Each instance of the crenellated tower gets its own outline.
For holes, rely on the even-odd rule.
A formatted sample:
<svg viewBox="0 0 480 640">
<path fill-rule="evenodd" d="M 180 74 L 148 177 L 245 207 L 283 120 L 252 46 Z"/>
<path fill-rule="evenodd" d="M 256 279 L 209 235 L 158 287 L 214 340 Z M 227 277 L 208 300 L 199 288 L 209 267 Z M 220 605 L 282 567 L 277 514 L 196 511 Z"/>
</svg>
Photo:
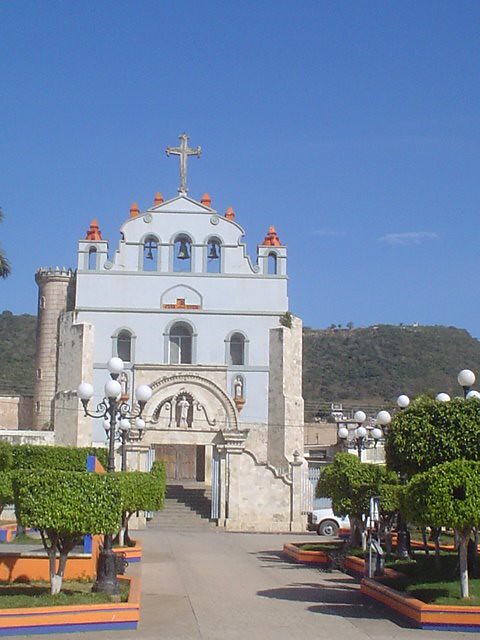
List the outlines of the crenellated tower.
<svg viewBox="0 0 480 640">
<path fill-rule="evenodd" d="M 57 368 L 58 327 L 60 317 L 63 312 L 74 309 L 75 287 L 75 276 L 73 271 L 64 267 L 39 268 L 34 277 L 39 288 L 38 299 L 36 339 L 36 376 L 34 398 L 33 427 L 38 430 L 48 429 L 53 422 L 53 401 L 56 391 Z"/>
</svg>

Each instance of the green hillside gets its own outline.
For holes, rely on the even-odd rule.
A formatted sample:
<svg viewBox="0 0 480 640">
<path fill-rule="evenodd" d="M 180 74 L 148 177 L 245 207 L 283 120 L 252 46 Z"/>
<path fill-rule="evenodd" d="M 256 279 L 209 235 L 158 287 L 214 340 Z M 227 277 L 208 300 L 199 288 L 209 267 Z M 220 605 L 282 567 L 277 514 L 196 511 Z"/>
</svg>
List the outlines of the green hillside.
<svg viewBox="0 0 480 640">
<path fill-rule="evenodd" d="M 303 392 L 307 409 L 313 411 L 316 404 L 335 402 L 342 402 L 346 405 L 359 408 L 365 405 L 379 406 L 394 403 L 399 394 L 404 393 L 412 397 L 421 393 L 445 391 L 451 395 L 459 395 L 461 391 L 456 379 L 457 373 L 465 367 L 479 373 L 480 359 L 480 342 L 464 330 L 452 327 L 434 326 L 401 326 L 379 325 L 375 327 L 352 329 L 330 329 L 324 330 L 304 329 L 303 357 Z"/>
<path fill-rule="evenodd" d="M 469 368 L 480 374 L 480 342 L 464 330 L 452 327 L 432 326 L 396 326 L 380 325 L 376 327 L 352 329 L 304 329 L 303 364 L 303 384 L 307 421 L 319 409 L 327 410 L 331 402 L 342 402 L 344 407 L 365 409 L 391 405 L 401 392 L 413 396 L 420 393 L 444 391 L 457 396 L 461 391 L 456 382 L 456 374 L 463 368 Z M 33 393 L 34 377 L 35 330 L 36 317 L 29 315 L 14 316 L 7 310 L 0 314 L 0 394 L 18 393 L 28 395 Z"/>
<path fill-rule="evenodd" d="M 0 315 L 0 395 L 12 394 L 33 395 L 34 377 L 36 316 L 26 315 L 15 316 L 9 311 L 3 311 Z"/>
</svg>

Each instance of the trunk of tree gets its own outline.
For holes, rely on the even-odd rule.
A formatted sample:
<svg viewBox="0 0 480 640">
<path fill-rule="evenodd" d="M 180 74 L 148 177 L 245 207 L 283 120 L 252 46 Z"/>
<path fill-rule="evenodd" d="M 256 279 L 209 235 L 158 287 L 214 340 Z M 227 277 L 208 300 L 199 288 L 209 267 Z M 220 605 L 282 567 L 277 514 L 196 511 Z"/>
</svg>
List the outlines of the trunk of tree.
<svg viewBox="0 0 480 640">
<path fill-rule="evenodd" d="M 360 517 L 352 515 L 349 516 L 351 526 L 349 542 L 349 546 L 354 547 L 359 547 L 362 545 L 363 523 Z"/>
<path fill-rule="evenodd" d="M 429 555 L 428 539 L 427 538 L 426 527 L 422 527 L 421 530 L 424 549 L 426 555 Z"/>
<path fill-rule="evenodd" d="M 473 543 L 474 545 L 474 549 L 473 568 L 472 577 L 477 578 L 479 577 L 479 566 L 480 562 L 478 544 L 479 546 L 479 532 L 478 527 L 474 527 L 473 531 L 474 533 Z"/>
<path fill-rule="evenodd" d="M 468 570 L 467 549 L 470 532 L 470 529 L 458 530 L 459 550 L 460 580 L 461 598 L 469 598 Z"/>
<path fill-rule="evenodd" d="M 134 542 L 130 539 L 129 534 L 129 519 L 132 514 L 128 512 L 124 512 L 122 515 L 122 524 L 119 532 L 117 537 L 118 539 L 118 544 L 121 546 L 130 546 L 128 547 L 134 546 Z"/>
</svg>

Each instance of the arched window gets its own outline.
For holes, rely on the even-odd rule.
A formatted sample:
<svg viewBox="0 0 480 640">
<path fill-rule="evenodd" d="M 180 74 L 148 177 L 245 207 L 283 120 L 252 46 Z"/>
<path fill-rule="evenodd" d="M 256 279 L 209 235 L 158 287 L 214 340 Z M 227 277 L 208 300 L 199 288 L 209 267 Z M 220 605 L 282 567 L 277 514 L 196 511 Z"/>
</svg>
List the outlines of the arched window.
<svg viewBox="0 0 480 640">
<path fill-rule="evenodd" d="M 97 251 L 96 247 L 90 247 L 88 255 L 88 270 L 95 270 L 97 267 Z"/>
<path fill-rule="evenodd" d="M 177 322 L 171 327 L 169 335 L 169 364 L 192 364 L 192 353 L 193 335 L 192 328 L 186 322 Z"/>
<path fill-rule="evenodd" d="M 229 351 L 229 364 L 234 365 L 245 365 L 245 336 L 238 332 L 232 334 L 230 338 Z"/>
<path fill-rule="evenodd" d="M 178 272 L 190 272 L 192 269 L 192 242 L 188 235 L 180 234 L 175 238 L 173 250 L 173 271 Z"/>
<path fill-rule="evenodd" d="M 45 296 L 41 296 L 40 298 L 39 305 L 39 309 L 45 309 L 46 307 L 46 298 Z"/>
<path fill-rule="evenodd" d="M 206 269 L 208 273 L 220 273 L 221 269 L 221 241 L 217 238 L 210 238 L 207 243 L 207 269 Z"/>
<path fill-rule="evenodd" d="M 158 263 L 158 243 L 157 239 L 153 236 L 149 236 L 144 240 L 143 251 L 143 271 L 157 271 Z"/>
<path fill-rule="evenodd" d="M 118 333 L 117 338 L 117 356 L 121 358 L 125 362 L 131 362 L 132 354 L 132 337 L 130 332 L 126 330 L 123 330 Z"/>
<path fill-rule="evenodd" d="M 270 275 L 276 275 L 277 273 L 277 254 L 273 252 L 272 252 L 268 254 L 268 260 L 267 273 Z"/>
</svg>

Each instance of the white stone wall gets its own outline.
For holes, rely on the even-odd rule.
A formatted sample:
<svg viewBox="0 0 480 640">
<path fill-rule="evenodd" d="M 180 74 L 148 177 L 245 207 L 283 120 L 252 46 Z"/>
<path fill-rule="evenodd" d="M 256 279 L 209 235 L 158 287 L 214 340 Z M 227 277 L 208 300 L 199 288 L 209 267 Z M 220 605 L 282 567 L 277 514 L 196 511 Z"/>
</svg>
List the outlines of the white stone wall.
<svg viewBox="0 0 480 640">
<path fill-rule="evenodd" d="M 227 454 L 226 471 L 228 475 L 228 516 L 225 520 L 225 527 L 230 530 L 267 532 L 272 531 L 304 531 L 306 526 L 305 519 L 301 514 L 300 503 L 300 493 L 301 489 L 300 476 L 296 471 L 299 467 L 289 471 L 289 476 L 278 474 L 276 470 L 268 465 L 260 464 L 254 455 L 245 449 L 242 454 L 234 453 Z"/>
<path fill-rule="evenodd" d="M 278 467 L 282 467 L 292 460 L 293 451 L 303 452 L 304 446 L 304 405 L 302 395 L 302 324 L 300 319 L 292 317 L 292 328 L 281 326 L 270 331 L 270 365 L 268 407 L 268 461 Z"/>
<path fill-rule="evenodd" d="M 75 312 L 69 312 L 62 315 L 59 324 L 59 345 L 57 371 L 57 392 L 55 396 L 55 441 L 56 445 L 73 446 L 89 446 L 92 441 L 92 434 L 91 419 L 85 417 L 77 396 L 76 390 L 81 381 L 92 382 L 93 374 L 94 326 L 87 324 L 75 323 Z"/>
<path fill-rule="evenodd" d="M 24 396 L 20 397 L 16 396 L 0 396 L 0 429 L 31 429 L 33 424 L 33 398 Z"/>
</svg>

